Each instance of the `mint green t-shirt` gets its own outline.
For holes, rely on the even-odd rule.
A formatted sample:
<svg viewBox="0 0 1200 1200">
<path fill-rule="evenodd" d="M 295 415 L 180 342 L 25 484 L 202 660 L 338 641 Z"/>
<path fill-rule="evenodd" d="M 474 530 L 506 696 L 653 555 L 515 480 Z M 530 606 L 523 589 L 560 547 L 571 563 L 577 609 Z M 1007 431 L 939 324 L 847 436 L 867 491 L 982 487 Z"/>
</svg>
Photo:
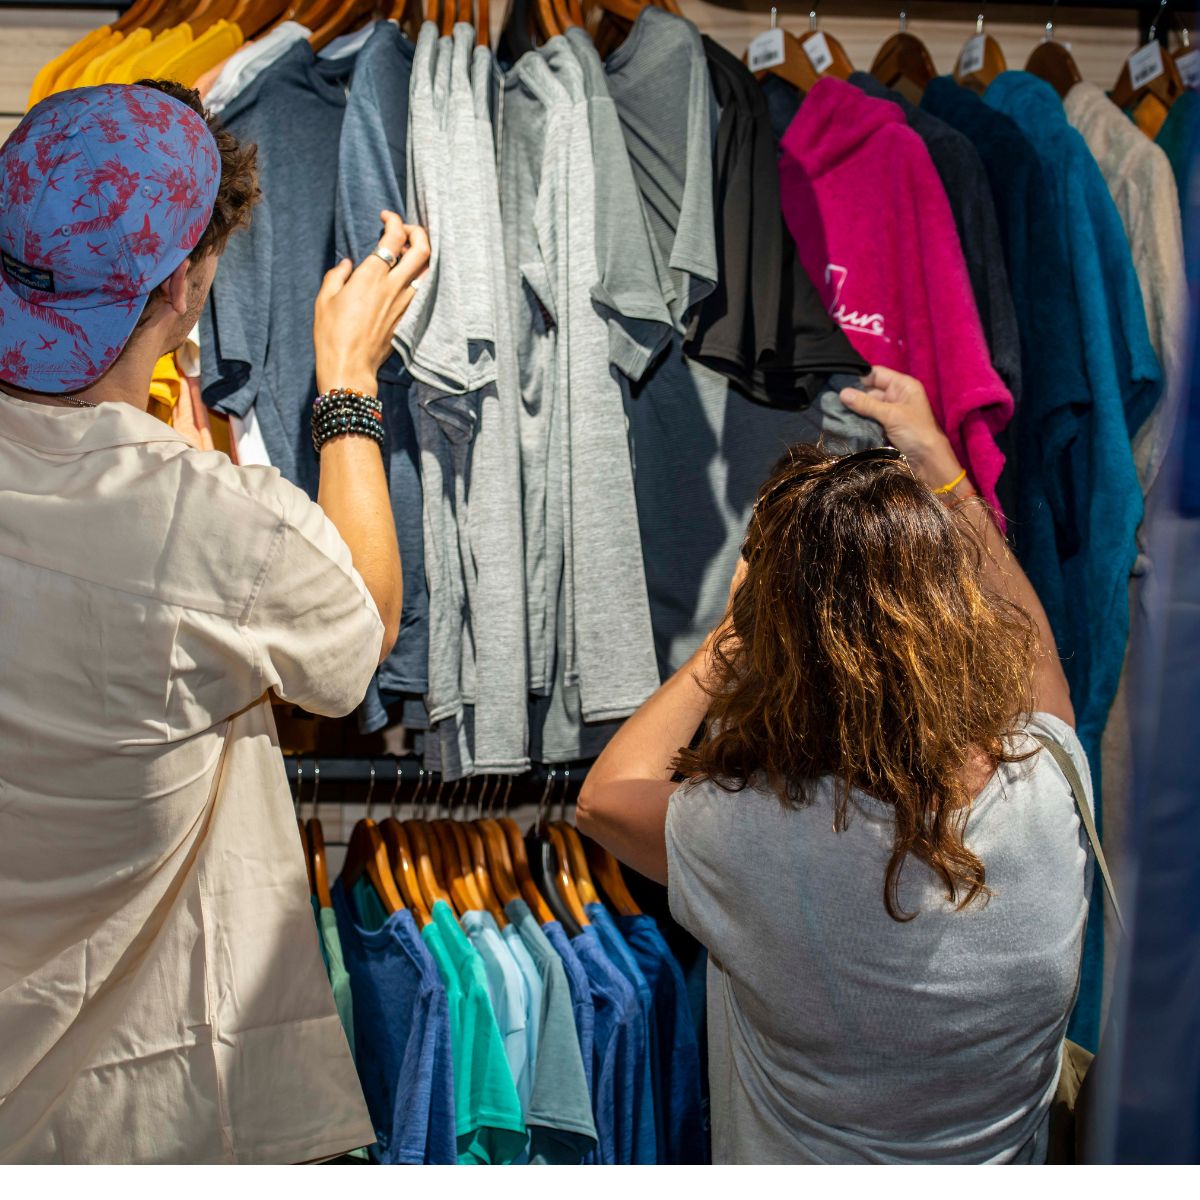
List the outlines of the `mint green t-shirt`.
<svg viewBox="0 0 1200 1200">
<path fill-rule="evenodd" d="M 345 966 L 335 915 L 333 909 L 321 907 L 315 896 L 311 898 L 318 929 L 320 947 L 333 993 L 336 1008 L 353 1055 L 355 1050 L 353 1011 L 350 978 Z"/>
<path fill-rule="evenodd" d="M 430 912 L 434 920 L 420 931 L 446 986 L 449 1008 L 459 1161 L 464 1164 L 497 1164 L 513 1162 L 526 1147 L 526 1132 L 523 1113 L 489 996 L 484 965 L 445 901 L 435 901 Z"/>
</svg>

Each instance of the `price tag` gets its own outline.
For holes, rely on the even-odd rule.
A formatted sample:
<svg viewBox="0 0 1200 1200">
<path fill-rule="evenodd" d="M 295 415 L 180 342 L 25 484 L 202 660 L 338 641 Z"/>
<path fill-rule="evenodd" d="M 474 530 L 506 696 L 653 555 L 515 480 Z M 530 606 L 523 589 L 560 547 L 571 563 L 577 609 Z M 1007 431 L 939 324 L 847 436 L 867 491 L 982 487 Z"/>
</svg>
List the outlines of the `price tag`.
<svg viewBox="0 0 1200 1200">
<path fill-rule="evenodd" d="M 1194 49 L 1188 51 L 1176 58 L 1176 63 L 1185 86 L 1192 88 L 1200 87 L 1200 49 Z"/>
<path fill-rule="evenodd" d="M 832 65 L 833 59 L 826 37 L 823 32 L 817 31 L 803 42 L 803 48 L 815 72 L 820 75 Z"/>
<path fill-rule="evenodd" d="M 977 72 L 984 66 L 986 34 L 977 34 L 968 39 L 964 45 L 960 54 L 958 67 L 960 76 L 966 76 Z"/>
<path fill-rule="evenodd" d="M 1132 87 L 1136 90 L 1163 74 L 1165 69 L 1162 56 L 1162 50 L 1159 42 L 1153 41 L 1142 47 L 1130 55 L 1127 61 Z"/>
<path fill-rule="evenodd" d="M 774 28 L 757 35 L 750 43 L 748 49 L 748 64 L 752 73 L 782 64 L 785 60 L 784 41 L 784 31 L 780 28 Z"/>
</svg>

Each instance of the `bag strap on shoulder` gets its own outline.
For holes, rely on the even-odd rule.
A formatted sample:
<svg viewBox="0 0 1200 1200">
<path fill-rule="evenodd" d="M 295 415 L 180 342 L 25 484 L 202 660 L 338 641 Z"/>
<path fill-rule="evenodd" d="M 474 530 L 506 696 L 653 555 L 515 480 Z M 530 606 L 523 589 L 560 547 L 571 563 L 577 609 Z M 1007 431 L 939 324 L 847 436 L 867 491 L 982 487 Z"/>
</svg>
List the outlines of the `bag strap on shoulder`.
<svg viewBox="0 0 1200 1200">
<path fill-rule="evenodd" d="M 1086 801 L 1086 792 L 1080 774 L 1067 750 L 1058 743 L 1043 735 L 1033 735 L 1051 755 L 1064 775 L 1072 792 L 1075 805 L 1103 879 L 1105 889 L 1121 932 L 1125 934 L 1125 928 L 1115 889 L 1090 808 Z"/>
</svg>

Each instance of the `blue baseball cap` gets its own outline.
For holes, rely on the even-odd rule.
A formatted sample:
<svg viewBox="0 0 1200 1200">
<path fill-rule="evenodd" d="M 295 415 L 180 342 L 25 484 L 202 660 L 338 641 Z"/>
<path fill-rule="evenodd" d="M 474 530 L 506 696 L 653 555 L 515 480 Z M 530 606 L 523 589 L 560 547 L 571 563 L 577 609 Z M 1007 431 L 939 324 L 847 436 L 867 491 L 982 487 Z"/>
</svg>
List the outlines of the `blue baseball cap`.
<svg viewBox="0 0 1200 1200">
<path fill-rule="evenodd" d="M 112 365 L 131 335 L 152 291 L 172 274 L 195 247 L 211 219 L 220 180 L 220 161 L 214 137 L 203 118 L 183 103 L 150 87 L 106 85 L 69 90 L 46 98 L 25 116 L 0 149 L 0 381 L 43 393 L 59 394 L 89 387 Z"/>
</svg>

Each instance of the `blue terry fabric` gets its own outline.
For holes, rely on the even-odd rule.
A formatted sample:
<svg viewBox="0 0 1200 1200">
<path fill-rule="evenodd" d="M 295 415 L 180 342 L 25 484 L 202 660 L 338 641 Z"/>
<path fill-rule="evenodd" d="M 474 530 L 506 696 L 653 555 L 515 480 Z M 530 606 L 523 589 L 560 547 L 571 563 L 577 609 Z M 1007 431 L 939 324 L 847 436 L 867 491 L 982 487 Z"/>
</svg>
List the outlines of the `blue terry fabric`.
<svg viewBox="0 0 1200 1200">
<path fill-rule="evenodd" d="M 575 1024 L 581 1051 L 589 1094 L 594 1096 L 594 1035 L 595 1011 L 587 973 L 560 923 L 555 920 L 542 925 L 542 929 L 549 942 L 562 961 L 571 997 Z"/>
<path fill-rule="evenodd" d="M 644 1050 L 643 1018 L 635 989 L 610 959 L 595 929 L 589 925 L 570 943 L 587 975 L 594 1008 L 594 1079 L 593 1106 L 598 1139 L 597 1160 L 602 1165 L 626 1165 L 634 1163 L 636 1110 L 635 1097 Z"/>
<path fill-rule="evenodd" d="M 675 1165 L 706 1164 L 710 1158 L 704 1129 L 700 1049 L 684 974 L 651 916 L 640 914 L 616 917 L 617 925 L 653 993 L 657 1045 L 651 1047 L 655 1072 L 655 1102 L 659 1162 Z"/>
<path fill-rule="evenodd" d="M 381 20 L 358 53 L 339 143 L 335 228 L 337 255 L 360 263 L 376 246 L 381 228 L 379 212 L 386 208 L 405 216 L 407 177 L 407 139 L 409 92 L 414 45 L 394 24 Z M 424 695 L 428 685 L 428 599 L 424 566 L 423 512 L 417 441 L 408 399 L 410 379 L 394 353 L 379 371 L 378 384 L 387 437 L 385 452 L 390 497 L 402 562 L 403 599 L 400 629 L 396 644 L 381 665 L 359 716 L 360 730 L 371 733 L 388 723 L 384 706 L 406 693 Z"/>
<path fill-rule="evenodd" d="M 638 1070 L 633 1096 L 635 1107 L 634 1130 L 634 1162 L 643 1165 L 659 1163 L 659 1138 L 656 1119 L 657 1097 L 661 1082 L 656 1071 L 658 1038 L 656 1015 L 651 987 L 612 917 L 601 903 L 585 905 L 585 910 L 597 931 L 604 949 L 617 967 L 634 988 L 641 1019 Z"/>
<path fill-rule="evenodd" d="M 1022 455 L 1022 486 L 1038 483 L 1053 518 L 1057 542 L 1049 541 L 1050 524 L 1044 524 L 1025 566 L 1046 608 L 1072 692 L 1078 735 L 1092 765 L 1097 823 L 1103 833 L 1100 740 L 1121 673 L 1129 632 L 1129 581 L 1138 551 L 1135 538 L 1142 515 L 1142 496 L 1129 442 L 1156 402 L 1164 380 L 1146 329 L 1146 316 L 1126 234 L 1101 172 L 1080 134 L 1071 125 L 1052 86 L 1023 71 L 1006 71 L 986 91 L 984 103 L 1011 118 L 1033 147 L 1050 186 L 1042 205 L 1053 214 L 1058 238 L 1067 251 L 1067 271 L 1059 275 L 1037 262 L 1037 286 L 1051 306 L 1054 353 L 1081 362 L 1087 389 L 1070 407 L 1059 406 L 1026 434 L 1039 456 L 1035 469 Z M 1087 928 L 1079 995 L 1069 1033 L 1093 1051 L 1099 1040 L 1100 991 L 1103 983 L 1104 929 L 1097 887 Z"/>
<path fill-rule="evenodd" d="M 448 1001 L 436 967 L 421 938 L 411 915 L 406 909 L 386 917 L 376 899 L 373 911 L 359 912 L 358 898 L 366 910 L 374 896 L 349 897 L 340 878 L 333 884 L 332 897 L 347 971 L 351 977 L 358 1072 L 377 1139 L 370 1151 L 375 1162 L 411 1164 L 455 1164 L 457 1158 Z"/>
</svg>

